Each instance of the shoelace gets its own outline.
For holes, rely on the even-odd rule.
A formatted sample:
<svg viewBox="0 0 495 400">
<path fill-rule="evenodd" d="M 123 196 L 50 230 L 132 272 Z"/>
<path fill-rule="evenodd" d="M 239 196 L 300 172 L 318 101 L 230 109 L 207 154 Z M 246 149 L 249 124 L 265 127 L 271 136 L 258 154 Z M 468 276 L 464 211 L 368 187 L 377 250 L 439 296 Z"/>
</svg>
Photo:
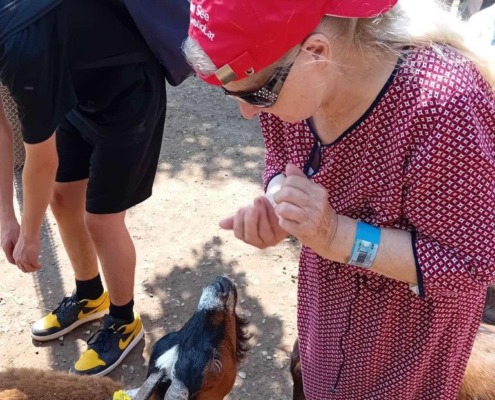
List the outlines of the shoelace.
<svg viewBox="0 0 495 400">
<path fill-rule="evenodd" d="M 111 336 L 117 332 L 111 327 L 107 327 L 99 330 L 92 335 L 87 341 L 88 347 L 90 347 L 94 350 L 99 354 L 105 352 L 109 350 L 109 345 Z"/>
<path fill-rule="evenodd" d="M 105 326 L 101 329 L 95 332 L 87 341 L 88 347 L 90 347 L 98 353 L 100 354 L 109 350 L 109 345 L 112 335 L 119 334 L 119 331 L 122 327 L 115 329 L 115 323 L 109 326 Z"/>
<path fill-rule="evenodd" d="M 64 297 L 57 307 L 53 312 L 53 314 L 58 315 L 63 319 L 64 318 L 68 315 L 73 308 L 74 306 L 78 306 L 79 305 L 78 301 L 75 300 L 73 296 L 69 296 L 71 297 Z"/>
</svg>

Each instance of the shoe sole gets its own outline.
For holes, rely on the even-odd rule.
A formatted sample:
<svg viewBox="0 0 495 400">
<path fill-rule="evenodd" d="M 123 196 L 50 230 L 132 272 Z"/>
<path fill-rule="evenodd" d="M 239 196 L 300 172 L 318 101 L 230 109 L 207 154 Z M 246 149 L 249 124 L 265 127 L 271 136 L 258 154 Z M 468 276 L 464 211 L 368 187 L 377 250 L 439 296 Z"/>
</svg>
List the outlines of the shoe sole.
<svg viewBox="0 0 495 400">
<path fill-rule="evenodd" d="M 139 342 L 144 336 L 144 327 L 143 327 L 140 332 L 131 342 L 124 351 L 117 361 L 106 369 L 94 374 L 91 374 L 91 376 L 104 376 L 108 374 L 114 370 L 123 360 L 129 353 Z"/>
<path fill-rule="evenodd" d="M 103 317 L 105 315 L 109 313 L 109 308 L 100 312 L 91 315 L 84 319 L 78 320 L 71 325 L 62 330 L 57 332 L 50 335 L 39 336 L 32 333 L 31 336 L 34 339 L 41 342 L 53 340 L 58 338 L 70 332 L 81 325 Z"/>
</svg>

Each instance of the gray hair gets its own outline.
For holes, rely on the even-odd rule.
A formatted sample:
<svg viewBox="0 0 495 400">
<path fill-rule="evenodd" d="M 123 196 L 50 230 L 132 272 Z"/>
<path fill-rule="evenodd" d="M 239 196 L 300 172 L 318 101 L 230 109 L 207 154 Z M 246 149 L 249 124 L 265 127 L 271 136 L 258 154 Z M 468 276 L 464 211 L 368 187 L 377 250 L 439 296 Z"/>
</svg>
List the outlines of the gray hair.
<svg viewBox="0 0 495 400">
<path fill-rule="evenodd" d="M 447 45 L 453 48 L 470 60 L 474 62 L 484 76 L 493 87 L 495 86 L 495 51 L 488 46 L 484 47 L 470 37 L 465 24 L 448 14 L 446 10 L 439 4 L 431 0 L 399 0 L 398 4 L 388 13 L 374 18 L 364 19 L 341 18 L 330 16 L 324 17 L 313 33 L 318 33 L 344 40 L 347 46 L 361 52 L 379 57 L 386 53 L 393 52 L 399 54 L 403 48 L 408 46 L 421 47 L 431 47 L 441 55 L 441 46 Z M 209 75 L 216 71 L 217 67 L 205 53 L 196 41 L 188 37 L 183 46 L 184 54 L 194 69 L 202 74 Z M 279 66 L 293 61 L 297 54 L 300 44 L 279 60 L 272 66 Z"/>
</svg>

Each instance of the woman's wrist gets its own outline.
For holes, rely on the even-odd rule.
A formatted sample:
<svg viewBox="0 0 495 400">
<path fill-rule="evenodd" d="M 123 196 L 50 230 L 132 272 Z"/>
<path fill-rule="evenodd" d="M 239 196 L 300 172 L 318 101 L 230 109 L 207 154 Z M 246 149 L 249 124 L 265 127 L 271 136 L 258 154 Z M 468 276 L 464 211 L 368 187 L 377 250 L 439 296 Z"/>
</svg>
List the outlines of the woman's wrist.
<svg viewBox="0 0 495 400">
<path fill-rule="evenodd" d="M 417 284 L 417 278 L 416 267 L 412 250 L 410 232 L 398 229 L 382 228 L 381 231 L 380 246 L 370 270 L 374 272 L 392 279 L 413 284 Z M 326 249 L 321 251 L 313 250 L 322 257 L 326 259 L 344 264 L 349 264 L 351 257 L 356 237 L 357 227 L 357 220 L 341 215 L 336 215 L 337 219 L 335 233 L 328 242 Z"/>
<path fill-rule="evenodd" d="M 377 253 L 380 245 L 381 233 L 381 228 L 371 225 L 361 221 L 357 221 L 357 228 L 351 256 L 348 262 L 351 265 L 368 269 L 372 266 L 377 256 Z"/>
<path fill-rule="evenodd" d="M 333 217 L 336 219 L 334 225 L 333 232 L 330 232 L 325 248 L 320 256 L 339 263 L 347 263 L 349 260 L 351 255 L 356 231 L 357 221 L 347 216 L 337 214 Z"/>
</svg>

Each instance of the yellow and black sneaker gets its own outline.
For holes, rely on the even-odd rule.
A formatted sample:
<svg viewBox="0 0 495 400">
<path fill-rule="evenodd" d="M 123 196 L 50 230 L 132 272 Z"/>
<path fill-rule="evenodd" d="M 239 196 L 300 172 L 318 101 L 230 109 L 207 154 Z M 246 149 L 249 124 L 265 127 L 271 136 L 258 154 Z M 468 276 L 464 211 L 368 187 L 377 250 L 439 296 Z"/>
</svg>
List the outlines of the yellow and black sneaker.
<svg viewBox="0 0 495 400">
<path fill-rule="evenodd" d="M 79 300 L 75 291 L 70 297 L 65 297 L 55 310 L 50 313 L 33 324 L 31 331 L 32 338 L 39 341 L 45 341 L 52 340 L 64 335 L 79 326 L 90 321 L 103 317 L 109 311 L 110 301 L 108 293 L 105 291 L 98 299 L 92 300 L 87 299 Z"/>
<path fill-rule="evenodd" d="M 143 337 L 144 333 L 142 322 L 138 314 L 134 313 L 134 321 L 131 323 L 116 318 L 109 315 L 105 315 L 103 328 L 94 334 L 88 341 L 88 348 L 70 370 L 71 373 L 82 375 L 91 375 L 102 376 L 107 374 L 117 367 L 121 362 Z"/>
</svg>

